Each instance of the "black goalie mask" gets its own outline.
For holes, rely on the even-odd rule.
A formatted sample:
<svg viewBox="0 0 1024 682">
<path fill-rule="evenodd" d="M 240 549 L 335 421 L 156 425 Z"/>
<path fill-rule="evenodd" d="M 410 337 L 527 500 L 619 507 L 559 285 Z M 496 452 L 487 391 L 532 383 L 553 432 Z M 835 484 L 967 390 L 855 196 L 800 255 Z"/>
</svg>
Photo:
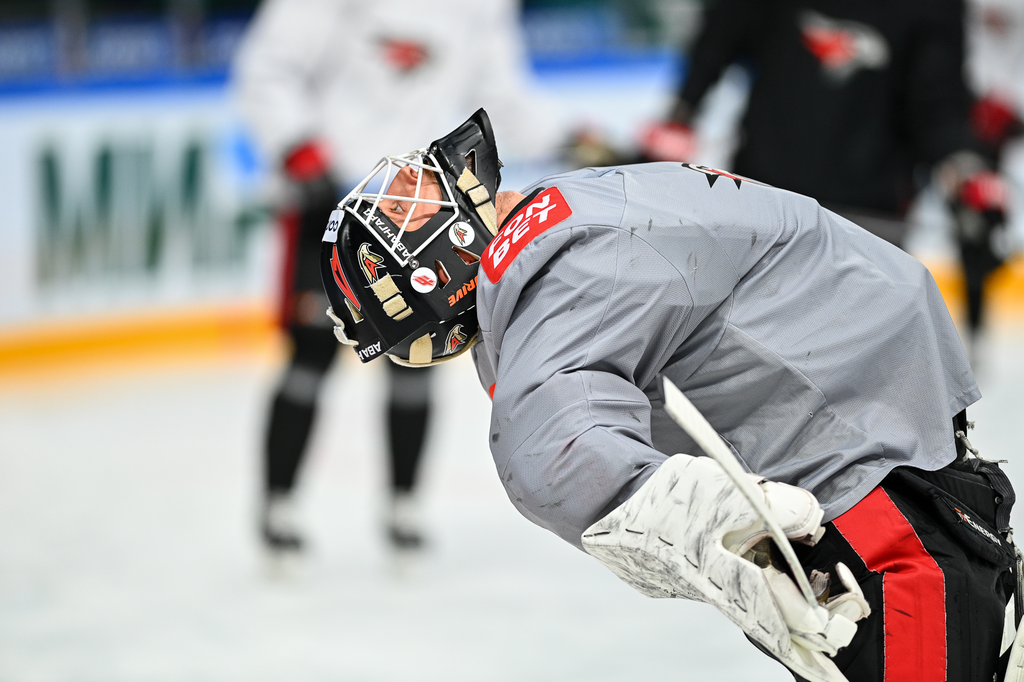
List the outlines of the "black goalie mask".
<svg viewBox="0 0 1024 682">
<path fill-rule="evenodd" d="M 348 194 L 331 216 L 321 244 L 321 275 L 331 306 L 328 313 L 336 323 L 335 333 L 341 343 L 352 345 L 363 363 L 385 355 L 402 365 L 423 366 L 454 358 L 469 349 L 477 340 L 476 292 L 480 256 L 497 230 L 494 202 L 500 180 L 500 165 L 488 114 L 481 108 L 469 120 L 425 149 L 383 158 L 369 175 Z M 415 178 L 413 191 L 393 195 L 396 177 L 407 168 L 401 179 Z M 414 219 L 432 211 L 437 212 L 420 225 Z"/>
</svg>

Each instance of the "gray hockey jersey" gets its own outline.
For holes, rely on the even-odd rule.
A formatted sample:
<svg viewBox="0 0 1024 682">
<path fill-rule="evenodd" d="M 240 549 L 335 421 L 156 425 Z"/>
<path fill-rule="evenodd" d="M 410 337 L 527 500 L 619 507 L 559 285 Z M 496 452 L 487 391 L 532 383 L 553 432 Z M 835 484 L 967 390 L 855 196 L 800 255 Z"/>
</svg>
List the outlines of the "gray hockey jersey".
<svg viewBox="0 0 1024 682">
<path fill-rule="evenodd" d="M 955 459 L 951 417 L 981 397 L 956 331 L 931 274 L 917 260 L 804 197 L 698 166 L 663 163 L 607 169 L 590 169 L 547 178 L 526 191 L 535 193 L 505 223 L 482 257 L 478 293 L 481 340 L 473 351 L 479 375 L 493 399 L 489 442 L 498 473 L 513 504 L 530 519 L 579 547 L 581 531 L 629 497 L 671 453 L 702 454 L 663 410 L 655 379 L 663 373 L 677 384 L 717 430 L 751 472 L 812 491 L 830 521 L 856 504 L 897 465 L 936 470 Z"/>
</svg>

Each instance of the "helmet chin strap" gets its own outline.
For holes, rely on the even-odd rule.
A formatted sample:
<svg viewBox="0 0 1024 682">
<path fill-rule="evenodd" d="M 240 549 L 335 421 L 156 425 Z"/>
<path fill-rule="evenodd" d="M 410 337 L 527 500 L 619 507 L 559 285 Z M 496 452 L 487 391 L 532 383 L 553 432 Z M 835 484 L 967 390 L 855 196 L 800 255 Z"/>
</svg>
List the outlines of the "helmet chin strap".
<svg viewBox="0 0 1024 682">
<path fill-rule="evenodd" d="M 386 354 L 389 359 L 396 364 L 408 367 L 423 367 L 437 365 L 455 359 L 463 354 L 476 344 L 479 339 L 479 330 L 465 344 L 462 348 L 454 353 L 436 358 L 432 358 L 432 343 L 430 335 L 426 334 L 415 340 L 410 348 L 409 359 L 405 359 L 390 353 Z"/>
<path fill-rule="evenodd" d="M 497 235 L 497 216 L 495 206 L 487 189 L 468 168 L 465 168 L 456 183 L 457 187 L 464 192 L 473 203 L 477 213 L 493 237 Z"/>
</svg>

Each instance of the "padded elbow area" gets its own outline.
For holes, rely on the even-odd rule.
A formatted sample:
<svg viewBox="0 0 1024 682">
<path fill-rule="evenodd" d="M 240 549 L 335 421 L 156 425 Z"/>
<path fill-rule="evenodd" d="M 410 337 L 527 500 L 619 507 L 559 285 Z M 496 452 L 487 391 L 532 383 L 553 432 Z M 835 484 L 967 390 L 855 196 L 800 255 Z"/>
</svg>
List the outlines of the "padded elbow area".
<svg viewBox="0 0 1024 682">
<path fill-rule="evenodd" d="M 581 402 L 553 416 L 518 447 L 502 469 L 502 482 L 511 501 L 523 515 L 582 550 L 581 533 L 592 523 L 624 496 L 624 486 L 630 486 L 650 464 L 666 457 L 636 441 L 614 435 L 592 424 L 581 433 L 564 434 L 556 438 L 552 432 L 569 423 L 581 424 L 583 419 L 589 421 L 587 403 Z M 500 434 L 499 440 L 491 444 L 497 462 L 501 462 L 501 447 L 505 434 Z"/>
</svg>

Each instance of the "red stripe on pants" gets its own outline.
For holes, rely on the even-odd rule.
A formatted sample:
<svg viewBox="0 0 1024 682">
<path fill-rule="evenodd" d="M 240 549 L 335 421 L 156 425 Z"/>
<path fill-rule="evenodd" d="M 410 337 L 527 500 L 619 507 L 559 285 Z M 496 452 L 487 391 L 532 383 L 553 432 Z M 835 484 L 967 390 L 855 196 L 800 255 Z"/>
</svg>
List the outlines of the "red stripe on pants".
<svg viewBox="0 0 1024 682">
<path fill-rule="evenodd" d="M 284 256 L 281 273 L 280 288 L 280 297 L 278 304 L 279 324 L 283 327 L 287 326 L 294 320 L 294 309 L 295 291 L 294 280 L 297 267 L 299 234 L 301 227 L 301 217 L 297 211 L 287 210 L 279 214 L 279 223 L 284 243 Z"/>
<path fill-rule="evenodd" d="M 852 509 L 834 520 L 834 525 L 864 561 L 868 569 L 883 574 L 884 682 L 940 682 L 946 680 L 946 623 L 944 577 L 934 558 L 926 550 L 913 528 L 882 488 L 875 489 Z"/>
</svg>

